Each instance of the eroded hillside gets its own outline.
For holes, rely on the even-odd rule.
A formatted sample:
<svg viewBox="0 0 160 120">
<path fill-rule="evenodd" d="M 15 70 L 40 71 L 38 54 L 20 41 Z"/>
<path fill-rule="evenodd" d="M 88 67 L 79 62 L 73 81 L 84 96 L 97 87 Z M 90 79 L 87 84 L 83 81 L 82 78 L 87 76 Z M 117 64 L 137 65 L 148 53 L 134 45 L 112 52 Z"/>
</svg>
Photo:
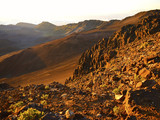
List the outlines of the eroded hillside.
<svg viewBox="0 0 160 120">
<path fill-rule="evenodd" d="M 86 120 L 90 119 L 93 120 L 98 119 L 102 120 L 123 119 L 130 120 L 135 119 L 156 120 L 160 119 L 160 101 L 159 103 L 160 95 L 160 23 L 159 12 L 155 12 L 144 18 L 135 25 L 128 25 L 123 27 L 107 39 L 107 38 L 101 40 L 90 49 L 83 53 L 79 61 L 79 64 L 72 77 L 66 80 L 65 85 L 60 84 L 56 82 L 46 85 L 28 85 L 25 87 L 18 87 L 14 88 L 6 83 L 1 83 L 0 101 L 0 119 L 24 119 L 28 117 L 32 119 L 52 120 L 50 119 L 59 120 L 67 119 L 80 120 Z"/>
</svg>

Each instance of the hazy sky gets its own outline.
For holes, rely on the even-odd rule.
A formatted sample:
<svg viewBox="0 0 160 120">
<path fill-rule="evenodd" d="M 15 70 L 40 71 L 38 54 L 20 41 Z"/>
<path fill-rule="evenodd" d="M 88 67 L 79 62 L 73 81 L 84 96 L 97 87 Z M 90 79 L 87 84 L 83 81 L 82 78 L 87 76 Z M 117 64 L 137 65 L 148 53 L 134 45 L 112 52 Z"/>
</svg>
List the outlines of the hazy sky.
<svg viewBox="0 0 160 120">
<path fill-rule="evenodd" d="M 43 21 L 46 21 L 51 22 L 55 24 L 64 24 L 72 22 L 76 22 L 91 19 L 98 19 L 108 21 L 106 20 L 115 19 L 121 19 L 129 15 L 133 15 L 140 11 L 144 11 L 154 9 L 160 9 L 160 0 L 0 0 L 0 24 L 14 24 L 18 22 L 26 22 L 33 23 L 37 24 Z"/>
</svg>

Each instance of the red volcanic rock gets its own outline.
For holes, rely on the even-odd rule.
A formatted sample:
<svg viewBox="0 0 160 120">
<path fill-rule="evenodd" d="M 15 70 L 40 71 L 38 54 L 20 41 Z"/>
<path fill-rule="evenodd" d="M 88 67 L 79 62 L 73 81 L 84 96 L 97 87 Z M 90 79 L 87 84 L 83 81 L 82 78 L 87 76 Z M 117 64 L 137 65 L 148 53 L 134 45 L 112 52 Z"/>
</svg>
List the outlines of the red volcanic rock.
<svg viewBox="0 0 160 120">
<path fill-rule="evenodd" d="M 151 76 L 151 71 L 146 69 L 147 68 L 144 68 L 139 71 L 139 75 L 144 78 L 150 78 Z"/>
</svg>

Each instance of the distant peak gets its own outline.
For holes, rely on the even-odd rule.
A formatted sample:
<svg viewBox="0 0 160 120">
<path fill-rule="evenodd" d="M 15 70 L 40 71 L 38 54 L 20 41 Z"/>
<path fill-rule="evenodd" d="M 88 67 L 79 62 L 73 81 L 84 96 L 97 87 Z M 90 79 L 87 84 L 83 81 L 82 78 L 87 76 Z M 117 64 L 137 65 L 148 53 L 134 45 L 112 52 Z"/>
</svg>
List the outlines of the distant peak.
<svg viewBox="0 0 160 120">
<path fill-rule="evenodd" d="M 44 21 L 41 23 L 37 25 L 46 25 L 57 26 L 49 22 L 45 21 Z"/>
<path fill-rule="evenodd" d="M 34 24 L 22 22 L 20 22 L 15 25 L 17 26 L 30 28 L 33 28 L 37 25 Z"/>
</svg>

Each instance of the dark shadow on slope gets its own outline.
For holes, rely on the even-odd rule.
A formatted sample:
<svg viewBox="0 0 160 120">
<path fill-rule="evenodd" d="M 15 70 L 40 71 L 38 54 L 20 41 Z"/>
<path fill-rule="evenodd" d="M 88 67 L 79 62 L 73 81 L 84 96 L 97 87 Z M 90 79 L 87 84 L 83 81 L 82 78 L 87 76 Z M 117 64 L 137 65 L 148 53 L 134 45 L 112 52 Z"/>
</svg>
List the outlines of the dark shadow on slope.
<svg viewBox="0 0 160 120">
<path fill-rule="evenodd" d="M 3 82 L 4 83 L 0 83 L 0 91 L 12 89 L 14 88 L 8 84 Z"/>
<path fill-rule="evenodd" d="M 37 55 L 31 48 L 29 48 L 25 50 L 18 54 L 16 54 L 6 59 L 1 62 L 0 63 L 0 78 L 9 78 L 22 75 L 28 73 L 39 70 L 40 69 L 45 68 L 46 66 L 42 60 Z M 32 62 L 35 61 L 37 62 Z"/>
<path fill-rule="evenodd" d="M 154 107 L 157 109 L 155 110 L 160 110 L 159 107 L 160 109 L 160 100 L 159 102 L 160 98 L 160 91 L 156 89 L 152 89 L 148 90 L 139 90 L 133 91 L 130 95 L 130 100 L 128 101 L 132 102 L 130 101 L 134 101 L 135 104 L 146 107 Z"/>
</svg>

